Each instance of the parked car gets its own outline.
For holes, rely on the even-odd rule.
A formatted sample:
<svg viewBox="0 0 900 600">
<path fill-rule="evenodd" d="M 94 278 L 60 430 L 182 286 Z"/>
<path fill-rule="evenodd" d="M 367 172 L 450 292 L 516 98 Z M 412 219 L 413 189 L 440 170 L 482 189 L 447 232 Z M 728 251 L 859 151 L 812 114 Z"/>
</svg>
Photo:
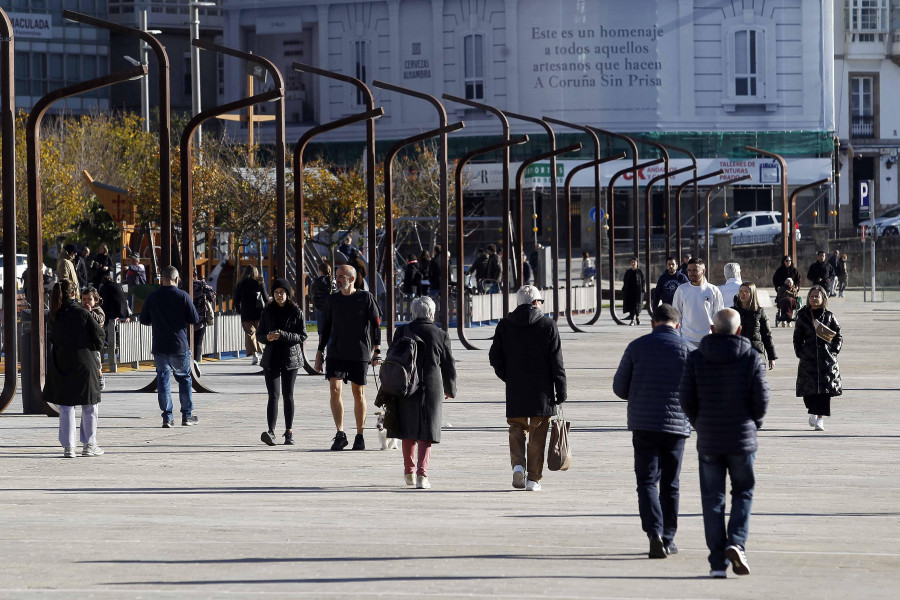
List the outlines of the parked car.
<svg viewBox="0 0 900 600">
<path fill-rule="evenodd" d="M 879 217 L 875 219 L 876 236 L 893 236 L 900 235 L 900 206 L 896 206 L 886 211 Z M 861 224 L 869 225 L 868 222 L 863 221 Z"/>
<path fill-rule="evenodd" d="M 22 284 L 21 279 L 28 265 L 26 254 L 15 254 L 15 266 L 16 278 L 20 281 L 17 281 L 17 287 L 21 287 Z M 0 288 L 2 286 L 5 263 L 4 256 L 0 255 Z"/>
<path fill-rule="evenodd" d="M 780 243 L 781 238 L 782 226 L 782 213 L 775 211 L 750 211 L 739 213 L 735 216 L 723 219 L 717 225 L 710 228 L 710 233 L 713 237 L 717 234 L 732 233 L 732 245 Z M 795 227 L 795 235 L 798 242 L 801 237 L 799 229 Z M 701 243 L 705 240 L 705 232 L 700 231 Z"/>
</svg>

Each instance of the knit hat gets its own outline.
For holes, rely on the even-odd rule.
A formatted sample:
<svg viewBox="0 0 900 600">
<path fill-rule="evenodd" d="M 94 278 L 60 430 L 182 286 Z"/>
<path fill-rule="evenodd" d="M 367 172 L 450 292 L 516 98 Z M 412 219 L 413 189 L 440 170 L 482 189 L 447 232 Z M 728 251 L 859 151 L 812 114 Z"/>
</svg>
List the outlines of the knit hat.
<svg viewBox="0 0 900 600">
<path fill-rule="evenodd" d="M 273 294 L 278 288 L 284 289 L 287 293 L 288 297 L 292 297 L 292 289 L 289 283 L 285 278 L 277 277 L 272 282 L 271 289 Z"/>
</svg>

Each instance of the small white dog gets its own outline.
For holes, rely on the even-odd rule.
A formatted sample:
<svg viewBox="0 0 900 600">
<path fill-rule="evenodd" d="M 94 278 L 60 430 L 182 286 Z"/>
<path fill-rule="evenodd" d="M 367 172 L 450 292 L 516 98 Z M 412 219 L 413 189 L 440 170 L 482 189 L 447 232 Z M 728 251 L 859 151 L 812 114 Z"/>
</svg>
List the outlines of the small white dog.
<svg viewBox="0 0 900 600">
<path fill-rule="evenodd" d="M 387 432 L 384 426 L 384 416 L 383 412 L 379 411 L 374 414 L 377 416 L 377 427 L 379 438 L 381 442 L 381 450 L 393 449 L 397 449 L 400 440 L 396 438 L 387 438 Z"/>
</svg>

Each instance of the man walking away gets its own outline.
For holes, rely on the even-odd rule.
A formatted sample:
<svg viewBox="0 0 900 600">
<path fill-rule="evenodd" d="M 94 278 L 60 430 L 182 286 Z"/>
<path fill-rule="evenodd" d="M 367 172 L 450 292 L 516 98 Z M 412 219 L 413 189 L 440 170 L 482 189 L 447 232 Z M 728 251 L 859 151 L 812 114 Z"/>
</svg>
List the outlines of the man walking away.
<svg viewBox="0 0 900 600">
<path fill-rule="evenodd" d="M 355 288 L 356 270 L 348 265 L 341 265 L 337 271 L 337 285 L 340 291 L 330 295 L 325 307 L 314 369 L 321 373 L 324 361 L 324 373 L 330 384 L 330 398 L 331 410 L 337 431 L 330 450 L 341 450 L 348 445 L 343 420 L 342 384 L 351 382 L 357 431 L 352 450 L 365 450 L 363 433 L 366 413 L 365 393 L 366 373 L 369 364 L 376 365 L 381 361 L 380 343 L 381 339 L 380 314 L 375 298 L 369 292 Z M 327 360 L 324 355 L 327 347 Z"/>
<path fill-rule="evenodd" d="M 140 323 L 152 327 L 152 351 L 158 379 L 157 386 L 158 400 L 162 415 L 164 428 L 174 427 L 174 421 L 172 417 L 173 407 L 170 391 L 170 370 L 178 383 L 183 426 L 197 425 L 198 417 L 192 415 L 191 364 L 191 351 L 188 340 L 188 327 L 199 323 L 200 317 L 190 297 L 185 291 L 178 289 L 179 273 L 175 266 L 166 266 L 161 271 L 161 287 L 149 294 L 143 306 L 139 319 Z"/>
<path fill-rule="evenodd" d="M 689 355 L 680 388 L 680 401 L 684 411 L 696 431 L 703 519 L 712 577 L 724 579 L 729 561 L 736 575 L 748 575 L 750 571 L 745 552 L 755 481 L 753 466 L 757 449 L 757 431 L 762 425 L 768 404 L 769 392 L 762 355 L 753 349 L 748 338 L 741 336 L 740 316 L 734 309 L 725 309 L 715 314 L 711 334 L 702 339 L 699 349 Z M 725 504 L 726 474 L 730 475 L 732 504 L 727 529 L 725 522 Z"/>
<path fill-rule="evenodd" d="M 680 406 L 678 392 L 683 370 L 690 349 L 677 333 L 679 314 L 673 307 L 667 304 L 662 304 L 654 309 L 651 321 L 652 333 L 632 341 L 626 349 L 614 378 L 613 389 L 617 396 L 628 401 L 627 410 L 627 427 L 631 431 L 634 450 L 634 467 L 642 528 L 650 540 L 649 558 L 664 558 L 678 552 L 674 539 L 677 528 L 679 501 L 679 478 L 685 441 L 690 435 L 690 425 Z M 674 272 L 674 258 L 671 262 Z"/>
<path fill-rule="evenodd" d="M 682 337 L 693 349 L 697 348 L 701 339 L 708 334 L 715 314 L 724 308 L 722 295 L 716 286 L 709 284 L 705 277 L 705 264 L 702 258 L 690 259 L 688 267 L 688 273 L 689 283 L 678 286 L 673 299 L 673 307 L 680 313 L 680 332 Z"/>
<path fill-rule="evenodd" d="M 837 287 L 838 279 L 837 275 L 839 271 L 839 265 L 841 257 L 841 253 L 839 249 L 835 249 L 832 255 L 828 259 L 828 263 L 832 269 L 833 276 L 831 280 L 831 287 L 829 291 L 829 296 L 833 297 L 837 295 L 836 289 Z"/>
<path fill-rule="evenodd" d="M 723 299 L 724 306 L 729 308 L 735 304 L 735 298 L 739 292 L 742 283 L 741 268 L 739 263 L 734 262 L 726 263 L 723 270 L 726 282 L 718 287 Z"/>
<path fill-rule="evenodd" d="M 556 414 L 556 405 L 565 401 L 567 396 L 566 377 L 559 334 L 556 323 L 542 312 L 539 307 L 543 300 L 539 290 L 533 286 L 525 285 L 517 291 L 518 307 L 498 323 L 489 353 L 489 360 L 497 375 L 506 385 L 506 413 L 509 430 L 510 455 L 513 472 L 513 488 L 540 491 L 548 427 L 552 416 Z"/>
<path fill-rule="evenodd" d="M 678 286 L 689 281 L 687 275 L 677 270 L 677 262 L 675 256 L 671 256 L 667 258 L 666 267 L 666 271 L 659 277 L 651 299 L 651 305 L 654 309 L 661 304 L 672 304 L 675 292 Z"/>
</svg>

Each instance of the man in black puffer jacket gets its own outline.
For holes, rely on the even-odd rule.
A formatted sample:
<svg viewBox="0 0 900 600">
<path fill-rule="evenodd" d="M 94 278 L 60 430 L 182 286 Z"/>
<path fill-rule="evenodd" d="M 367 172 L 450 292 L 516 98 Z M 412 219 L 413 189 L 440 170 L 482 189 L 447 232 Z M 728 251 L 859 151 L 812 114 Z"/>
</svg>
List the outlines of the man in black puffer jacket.
<svg viewBox="0 0 900 600">
<path fill-rule="evenodd" d="M 729 561 L 736 575 L 748 575 L 750 571 L 744 552 L 755 482 L 753 468 L 757 447 L 757 433 L 767 409 L 769 393 L 762 356 L 752 348 L 749 339 L 741 336 L 740 317 L 734 309 L 723 309 L 714 316 L 711 333 L 703 338 L 698 349 L 689 355 L 680 388 L 680 401 L 685 413 L 697 432 L 702 509 L 712 578 L 724 578 Z M 730 475 L 732 490 L 732 506 L 727 532 L 725 522 L 725 503 L 726 473 Z"/>
<path fill-rule="evenodd" d="M 663 303 L 654 309 L 651 323 L 653 327 L 652 333 L 632 341 L 626 349 L 614 378 L 613 389 L 617 396 L 627 400 L 627 427 L 632 433 L 634 452 L 634 466 L 642 527 L 650 539 L 649 558 L 664 558 L 678 551 L 674 543 L 679 505 L 679 477 L 686 438 L 690 436 L 690 425 L 679 403 L 679 385 L 690 348 L 677 332 L 680 315 L 671 305 Z M 674 268 L 674 259 L 670 259 L 669 264 Z"/>
<path fill-rule="evenodd" d="M 525 285 L 517 291 L 518 307 L 498 323 L 489 353 L 489 360 L 497 375 L 506 385 L 506 413 L 509 430 L 510 453 L 513 470 L 513 488 L 540 491 L 546 444 L 546 439 L 551 417 L 557 413 L 556 405 L 566 401 L 567 387 L 559 334 L 556 323 L 542 312 L 538 305 L 543 302 L 540 292 L 535 286 Z"/>
</svg>

